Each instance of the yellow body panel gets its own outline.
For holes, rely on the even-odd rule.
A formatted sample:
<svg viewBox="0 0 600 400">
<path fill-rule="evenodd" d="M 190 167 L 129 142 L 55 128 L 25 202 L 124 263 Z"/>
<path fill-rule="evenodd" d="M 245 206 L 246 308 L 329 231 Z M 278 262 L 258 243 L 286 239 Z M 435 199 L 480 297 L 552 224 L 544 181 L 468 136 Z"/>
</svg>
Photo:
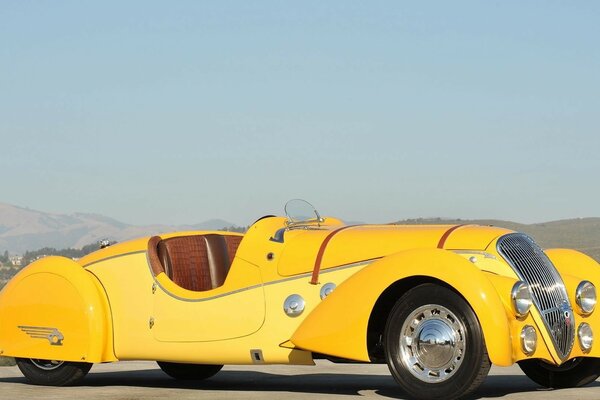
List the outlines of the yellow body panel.
<svg viewBox="0 0 600 400">
<path fill-rule="evenodd" d="M 141 238 L 116 244 L 94 252 L 81 258 L 78 262 L 82 266 L 86 267 L 100 261 L 105 261 L 114 257 L 121 257 L 125 254 L 140 252 L 146 252 L 148 243 L 148 238 Z"/>
<path fill-rule="evenodd" d="M 100 283 L 77 263 L 61 257 L 47 257 L 30 265 L 17 274 L 0 293 L 0 333 L 1 343 L 0 354 L 13 356 L 74 361 L 99 362 L 116 360 L 112 350 L 112 339 L 111 312 Z"/>
<path fill-rule="evenodd" d="M 187 292 L 191 292 L 177 287 L 163 272 L 156 277 L 161 289 L 156 290 L 153 296 L 154 308 L 153 316 L 154 324 L 152 331 L 156 340 L 164 342 L 189 342 L 212 341 L 231 339 L 246 336 L 258 331 L 264 322 L 265 314 L 265 300 L 259 268 L 239 259 L 235 268 L 231 271 L 225 284 L 219 288 L 202 293 L 204 297 L 200 298 L 196 295 L 186 296 Z M 186 327 L 184 329 L 172 329 L 176 326 Z"/>
<path fill-rule="evenodd" d="M 325 269 L 354 262 L 385 257 L 400 251 L 417 248 L 436 248 L 443 234 L 453 226 L 444 225 L 360 225 L 344 229 L 335 235 L 328 244 L 323 256 L 321 268 Z M 290 244 L 286 245 L 278 265 L 278 270 L 281 275 L 288 276 L 312 271 L 317 254 L 324 239 L 335 229 L 340 226 L 334 226 L 327 229 L 318 231 L 302 230 L 290 232 Z M 509 231 L 505 229 L 493 227 L 472 227 L 466 226 L 460 228 L 450 236 L 444 247 L 450 249 L 454 248 L 485 249 L 491 241 L 500 235 Z M 455 247 L 466 244 L 470 247 Z"/>
<path fill-rule="evenodd" d="M 444 248 L 449 249 L 460 249 L 483 250 L 489 247 L 490 243 L 495 242 L 495 239 L 504 234 L 513 232 L 504 228 L 489 226 L 466 225 L 464 226 L 460 226 L 450 234 L 445 242 Z"/>
<path fill-rule="evenodd" d="M 399 253 L 372 264 L 350 278 L 347 282 L 336 289 L 293 335 L 291 341 L 300 348 L 361 361 L 369 361 L 366 333 L 371 312 L 380 294 L 397 281 L 417 275 L 444 281 L 463 295 L 476 313 L 481 324 L 491 360 L 498 365 L 512 365 L 512 357 L 509 324 L 504 312 L 502 302 L 490 280 L 477 268 L 463 258 L 447 251 L 435 249 L 418 249 Z"/>
</svg>

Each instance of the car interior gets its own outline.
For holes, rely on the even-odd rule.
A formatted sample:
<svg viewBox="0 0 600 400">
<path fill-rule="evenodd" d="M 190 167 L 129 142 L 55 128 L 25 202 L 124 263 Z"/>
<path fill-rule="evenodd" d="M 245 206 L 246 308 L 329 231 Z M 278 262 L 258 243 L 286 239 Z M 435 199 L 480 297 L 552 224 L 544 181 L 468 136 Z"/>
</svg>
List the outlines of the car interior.
<svg viewBox="0 0 600 400">
<path fill-rule="evenodd" d="M 197 235 L 181 236 L 165 239 L 155 236 L 151 237 L 148 243 L 148 252 L 151 269 L 156 276 L 163 271 L 174 283 L 185 289 L 193 291 L 205 291 L 214 289 L 223 285 L 229 271 L 239 245 L 243 236 L 212 234 Z"/>
</svg>

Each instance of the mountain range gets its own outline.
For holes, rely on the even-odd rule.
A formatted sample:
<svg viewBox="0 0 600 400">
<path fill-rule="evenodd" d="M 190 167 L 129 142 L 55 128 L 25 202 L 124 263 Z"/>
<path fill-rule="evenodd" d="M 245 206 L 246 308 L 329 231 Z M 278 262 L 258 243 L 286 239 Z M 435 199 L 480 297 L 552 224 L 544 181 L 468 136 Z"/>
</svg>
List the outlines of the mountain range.
<svg viewBox="0 0 600 400">
<path fill-rule="evenodd" d="M 7 204 L 0 202 L 0 252 L 7 250 L 11 254 L 21 254 L 26 251 L 48 247 L 60 249 L 65 248 L 79 248 L 105 238 L 120 242 L 137 237 L 158 234 L 162 232 L 192 230 L 218 230 L 235 225 L 220 219 L 212 219 L 201 223 L 190 225 L 153 225 L 139 226 L 126 224 L 105 216 L 85 213 L 63 214 L 48 213 L 29 209 Z"/>
<path fill-rule="evenodd" d="M 36 250 L 44 247 L 63 248 L 79 248 L 105 238 L 120 242 L 137 237 L 158 234 L 162 232 L 194 230 L 218 230 L 235 225 L 227 221 L 215 219 L 192 225 L 151 225 L 139 226 L 127 224 L 102 215 L 85 213 L 63 214 L 48 213 L 6 204 L 0 202 L 0 252 L 7 250 L 12 254 L 21 254 L 28 250 Z M 572 248 L 582 251 L 600 261 L 600 218 L 581 218 L 531 224 L 524 224 L 500 220 L 474 220 L 431 218 L 419 218 L 397 221 L 396 224 L 474 224 L 499 226 L 529 234 L 544 248 L 561 247 Z"/>
</svg>

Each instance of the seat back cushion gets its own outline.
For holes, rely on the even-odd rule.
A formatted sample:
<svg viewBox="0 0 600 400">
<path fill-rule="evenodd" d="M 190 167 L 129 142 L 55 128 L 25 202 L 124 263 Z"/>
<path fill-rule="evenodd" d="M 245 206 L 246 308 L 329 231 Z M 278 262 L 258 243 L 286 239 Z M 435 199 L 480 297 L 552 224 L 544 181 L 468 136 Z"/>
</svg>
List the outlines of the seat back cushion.
<svg viewBox="0 0 600 400">
<path fill-rule="evenodd" d="M 229 258 L 231 263 L 232 263 L 235 257 L 235 255 L 240 244 L 243 238 L 243 236 L 225 235 L 227 236 L 223 236 L 225 239 L 227 247 Z"/>
<path fill-rule="evenodd" d="M 213 234 L 204 235 L 207 247 L 207 254 L 208 262 L 211 278 L 211 282 L 212 288 L 216 288 L 222 286 L 229 271 L 231 263 L 229 257 L 226 241 L 222 235 Z"/>
<path fill-rule="evenodd" d="M 206 242 L 203 236 L 198 235 L 186 236 L 176 237 L 164 240 L 169 266 L 167 274 L 172 281 L 183 288 L 194 291 L 201 291 L 210 290 L 212 287 L 208 258 L 208 254 Z"/>
</svg>

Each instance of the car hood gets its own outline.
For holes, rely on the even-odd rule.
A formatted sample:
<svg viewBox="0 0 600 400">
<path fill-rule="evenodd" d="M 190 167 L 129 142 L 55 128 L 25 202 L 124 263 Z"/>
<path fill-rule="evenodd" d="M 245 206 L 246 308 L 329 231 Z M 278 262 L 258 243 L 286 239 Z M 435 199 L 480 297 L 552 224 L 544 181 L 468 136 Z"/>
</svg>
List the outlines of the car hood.
<svg viewBox="0 0 600 400">
<path fill-rule="evenodd" d="M 406 250 L 418 248 L 440 248 L 452 250 L 485 250 L 491 242 L 501 235 L 512 232 L 506 229 L 488 226 L 466 225 L 360 225 L 354 226 L 333 227 L 329 229 L 317 230 L 300 230 L 286 232 L 285 245 L 278 264 L 279 275 L 290 276 L 312 271 L 316 263 L 320 263 L 320 268 L 324 269 L 376 259 Z"/>
</svg>

